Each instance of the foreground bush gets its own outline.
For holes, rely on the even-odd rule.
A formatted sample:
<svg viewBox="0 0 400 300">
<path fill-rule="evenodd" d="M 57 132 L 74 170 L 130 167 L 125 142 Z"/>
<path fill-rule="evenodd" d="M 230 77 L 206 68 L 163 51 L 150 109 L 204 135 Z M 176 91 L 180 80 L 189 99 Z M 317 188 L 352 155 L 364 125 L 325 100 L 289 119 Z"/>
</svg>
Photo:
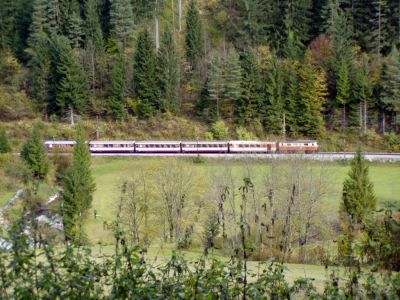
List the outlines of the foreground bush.
<svg viewBox="0 0 400 300">
<path fill-rule="evenodd" d="M 297 279 L 292 285 L 287 282 L 284 275 L 285 267 L 272 261 L 267 261 L 259 274 L 252 274 L 246 267 L 246 261 L 238 258 L 225 262 L 204 257 L 190 263 L 175 253 L 166 264 L 155 266 L 145 261 L 145 251 L 139 247 L 127 247 L 124 236 L 115 224 L 117 243 L 115 254 L 94 256 L 90 249 L 72 246 L 66 246 L 63 250 L 46 245 L 39 231 L 35 231 L 35 224 L 30 223 L 31 233 L 30 237 L 23 230 L 27 227 L 25 221 L 21 221 L 8 232 L 12 246 L 11 250 L 0 252 L 0 299 L 7 299 L 212 299 L 288 299 L 292 298 L 319 299 L 400 299 L 400 274 L 387 274 L 384 278 L 358 272 L 350 272 L 348 278 L 344 279 L 334 273 L 327 282 L 323 293 L 318 293 L 310 278 Z"/>
</svg>

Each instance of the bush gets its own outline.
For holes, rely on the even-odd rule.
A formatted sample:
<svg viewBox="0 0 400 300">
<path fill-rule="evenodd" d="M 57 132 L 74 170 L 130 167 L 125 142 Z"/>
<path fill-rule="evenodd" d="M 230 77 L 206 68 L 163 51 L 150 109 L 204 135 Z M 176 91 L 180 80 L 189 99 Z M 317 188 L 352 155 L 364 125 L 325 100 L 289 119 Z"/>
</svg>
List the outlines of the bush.
<svg viewBox="0 0 400 300">
<path fill-rule="evenodd" d="M 32 102 L 27 96 L 24 92 L 9 91 L 5 88 L 0 86 L 0 119 L 3 121 L 10 121 L 23 119 L 34 118 L 35 114 L 33 113 L 34 109 Z"/>
<path fill-rule="evenodd" d="M 229 128 L 222 120 L 215 122 L 212 127 L 212 132 L 215 139 L 220 140 L 226 140 L 228 136 Z"/>
<path fill-rule="evenodd" d="M 400 152 L 400 136 L 397 136 L 395 133 L 391 132 L 384 135 L 384 143 L 387 150 L 394 152 Z"/>
<path fill-rule="evenodd" d="M 237 138 L 240 140 L 253 140 L 255 139 L 254 135 L 245 128 L 243 127 L 238 127 L 236 130 Z"/>
</svg>

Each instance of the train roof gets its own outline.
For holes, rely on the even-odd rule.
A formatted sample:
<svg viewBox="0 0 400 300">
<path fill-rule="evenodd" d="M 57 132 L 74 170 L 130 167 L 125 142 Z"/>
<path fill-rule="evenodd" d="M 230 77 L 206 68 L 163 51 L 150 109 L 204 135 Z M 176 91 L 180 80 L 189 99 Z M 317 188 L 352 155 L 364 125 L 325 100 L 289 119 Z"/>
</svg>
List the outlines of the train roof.
<svg viewBox="0 0 400 300">
<path fill-rule="evenodd" d="M 119 140 L 113 140 L 109 141 L 91 141 L 88 143 L 93 144 L 130 144 L 135 143 L 135 141 Z"/>
<path fill-rule="evenodd" d="M 182 142 L 180 141 L 137 141 L 134 143 L 139 144 L 179 144 Z"/>
<path fill-rule="evenodd" d="M 210 144 L 214 144 L 229 143 L 226 141 L 210 141 L 204 140 L 201 140 L 197 141 L 182 141 L 182 143 L 197 143 L 206 144 L 206 143 Z"/>
<path fill-rule="evenodd" d="M 284 141 L 280 141 L 280 143 L 313 143 L 318 141 L 316 140 L 288 140 Z"/>
<path fill-rule="evenodd" d="M 72 144 L 76 144 L 76 141 L 70 140 L 67 141 L 63 140 L 49 140 L 45 141 L 45 143 L 46 145 L 51 144 L 68 145 Z"/>
<path fill-rule="evenodd" d="M 241 140 L 231 140 L 233 141 L 229 141 L 229 143 L 235 143 L 250 144 L 254 144 L 265 143 L 272 144 L 277 142 L 275 141 L 257 141 Z"/>
</svg>

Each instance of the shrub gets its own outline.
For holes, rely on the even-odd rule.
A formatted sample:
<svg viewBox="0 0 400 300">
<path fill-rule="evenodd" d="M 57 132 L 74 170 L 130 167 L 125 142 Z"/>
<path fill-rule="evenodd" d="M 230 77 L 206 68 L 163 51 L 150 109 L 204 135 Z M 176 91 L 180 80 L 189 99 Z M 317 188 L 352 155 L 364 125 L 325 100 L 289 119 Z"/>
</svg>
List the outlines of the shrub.
<svg viewBox="0 0 400 300">
<path fill-rule="evenodd" d="M 255 139 L 254 135 L 245 128 L 243 127 L 239 127 L 235 129 L 237 130 L 236 131 L 237 137 L 239 140 L 253 140 Z"/>
<path fill-rule="evenodd" d="M 212 127 L 212 132 L 215 139 L 220 140 L 226 140 L 228 136 L 229 128 L 222 120 L 215 122 Z"/>
</svg>

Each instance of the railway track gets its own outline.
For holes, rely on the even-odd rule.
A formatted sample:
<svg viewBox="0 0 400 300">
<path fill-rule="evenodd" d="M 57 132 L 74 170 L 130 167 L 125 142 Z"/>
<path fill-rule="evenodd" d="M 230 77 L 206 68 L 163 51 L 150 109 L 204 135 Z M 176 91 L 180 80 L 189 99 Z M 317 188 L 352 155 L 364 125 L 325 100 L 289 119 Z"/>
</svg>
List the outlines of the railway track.
<svg viewBox="0 0 400 300">
<path fill-rule="evenodd" d="M 348 160 L 353 158 L 355 153 L 353 152 L 318 152 L 320 153 L 308 154 L 285 154 L 281 153 L 267 154 L 235 154 L 229 153 L 211 154 L 205 153 L 201 154 L 179 153 L 96 153 L 92 153 L 92 156 L 127 157 L 195 157 L 199 156 L 207 158 L 236 159 L 250 158 L 257 159 L 286 159 L 297 158 L 324 161 L 333 161 Z M 400 162 L 400 153 L 365 153 L 364 155 L 367 161 L 393 162 Z"/>
</svg>

